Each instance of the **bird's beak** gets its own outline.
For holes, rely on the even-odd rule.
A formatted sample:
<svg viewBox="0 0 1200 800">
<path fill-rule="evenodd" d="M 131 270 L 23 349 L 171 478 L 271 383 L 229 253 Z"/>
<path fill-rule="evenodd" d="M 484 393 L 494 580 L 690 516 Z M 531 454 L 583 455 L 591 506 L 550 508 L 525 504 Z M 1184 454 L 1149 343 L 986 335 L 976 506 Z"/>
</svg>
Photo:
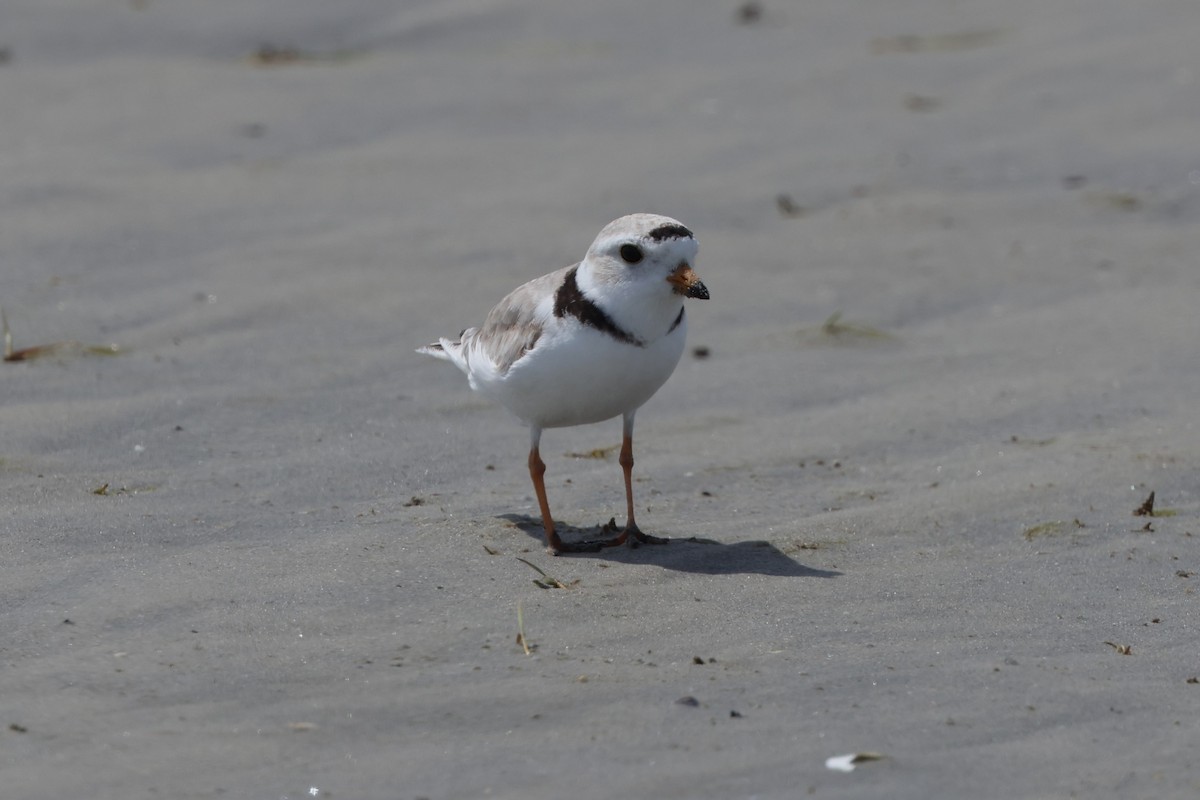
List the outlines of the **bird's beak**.
<svg viewBox="0 0 1200 800">
<path fill-rule="evenodd" d="M 695 299 L 709 299 L 710 295 L 706 287 L 687 263 L 683 262 L 665 279 L 673 286 L 676 293 Z"/>
</svg>

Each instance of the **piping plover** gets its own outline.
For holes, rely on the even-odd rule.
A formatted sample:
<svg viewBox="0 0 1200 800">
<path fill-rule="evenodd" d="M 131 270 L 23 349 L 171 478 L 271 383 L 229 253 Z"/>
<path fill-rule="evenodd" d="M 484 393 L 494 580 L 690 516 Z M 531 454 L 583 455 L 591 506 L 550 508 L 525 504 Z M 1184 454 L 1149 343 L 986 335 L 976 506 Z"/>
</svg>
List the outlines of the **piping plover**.
<svg viewBox="0 0 1200 800">
<path fill-rule="evenodd" d="M 686 334 L 684 298 L 709 299 L 709 292 L 692 269 L 698 246 L 692 232 L 672 217 L 634 213 L 604 226 L 581 262 L 530 281 L 509 294 L 488 315 L 481 327 L 465 329 L 456 341 L 444 338 L 417 351 L 454 363 L 468 376 L 471 388 L 497 401 L 530 426 L 531 442 L 528 464 L 541 512 L 547 545 L 553 551 L 594 551 L 629 541 L 663 545 L 670 540 L 646 535 L 636 526 L 632 490 L 632 435 L 636 411 L 667 381 L 682 355 Z M 628 517 L 623 532 L 611 540 L 565 543 L 558 537 L 548 504 L 539 445 L 543 429 L 594 423 L 620 416 L 624 421 L 619 463 L 623 467 Z"/>
</svg>

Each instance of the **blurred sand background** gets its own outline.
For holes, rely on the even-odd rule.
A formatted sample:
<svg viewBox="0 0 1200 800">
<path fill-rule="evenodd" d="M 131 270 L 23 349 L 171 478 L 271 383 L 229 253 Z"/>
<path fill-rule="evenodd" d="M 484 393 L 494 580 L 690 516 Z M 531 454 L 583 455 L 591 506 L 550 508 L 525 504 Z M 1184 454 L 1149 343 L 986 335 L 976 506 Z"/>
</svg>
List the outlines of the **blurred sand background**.
<svg viewBox="0 0 1200 800">
<path fill-rule="evenodd" d="M 342 0 L 9 0 L 0 10 L 0 296 L 16 350 L 60 342 L 119 346 L 114 356 L 71 345 L 0 369 L 0 795 L 15 798 L 1015 798 L 1188 798 L 1200 795 L 1200 471 L 1200 4 L 1183 0 L 928 0 L 600 3 Z M 554 559 L 543 553 L 520 423 L 471 394 L 461 373 L 412 349 L 476 322 L 516 284 L 578 259 L 606 221 L 637 210 L 676 216 L 696 232 L 710 302 L 689 305 L 692 353 L 637 419 L 637 517 L 646 531 L 696 542 Z M 578 534 L 624 509 L 616 457 L 573 457 L 620 442 L 618 422 L 546 433 L 543 445 L 554 512 Z M 865 751 L 886 756 L 846 774 L 826 768 L 826 758 Z M 569 587 L 539 588 L 521 557 Z M 1132 515 L 1153 490 L 1156 516 Z M 516 644 L 519 607 L 531 655 Z"/>
</svg>

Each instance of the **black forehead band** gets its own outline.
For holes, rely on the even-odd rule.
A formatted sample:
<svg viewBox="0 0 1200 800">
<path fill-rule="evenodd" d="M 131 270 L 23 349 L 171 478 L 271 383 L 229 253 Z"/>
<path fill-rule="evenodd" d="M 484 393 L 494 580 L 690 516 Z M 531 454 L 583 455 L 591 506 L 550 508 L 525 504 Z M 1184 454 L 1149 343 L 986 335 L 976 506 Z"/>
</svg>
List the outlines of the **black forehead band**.
<svg viewBox="0 0 1200 800">
<path fill-rule="evenodd" d="M 656 228 L 650 231 L 647 235 L 649 238 L 657 242 L 674 238 L 693 238 L 693 233 L 684 226 L 676 224 L 668 224 Z"/>
</svg>

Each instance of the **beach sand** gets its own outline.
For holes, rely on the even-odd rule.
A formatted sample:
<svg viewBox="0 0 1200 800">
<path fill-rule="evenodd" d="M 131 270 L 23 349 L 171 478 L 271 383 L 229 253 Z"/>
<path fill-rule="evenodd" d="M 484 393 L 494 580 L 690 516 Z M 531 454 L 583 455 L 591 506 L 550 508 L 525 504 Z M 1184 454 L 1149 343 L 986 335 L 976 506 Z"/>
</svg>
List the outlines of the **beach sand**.
<svg viewBox="0 0 1200 800">
<path fill-rule="evenodd" d="M 74 342 L 0 367 L 0 795 L 16 798 L 931 798 L 1185 798 L 1199 795 L 1200 583 L 1200 149 L 1200 5 L 1175 0 L 811 2 L 559 4 L 547 1 L 13 1 L 0 10 L 0 295 L 15 349 Z M 677 539 L 667 547 L 548 557 L 526 468 L 527 432 L 503 410 L 470 393 L 463 375 L 413 349 L 476 323 L 516 284 L 578 260 L 605 222 L 636 210 L 672 215 L 696 231 L 710 302 L 689 304 L 690 348 L 672 379 L 638 414 L 635 490 L 642 529 Z M 580 536 L 624 509 L 617 445 L 620 421 L 545 433 L 550 503 L 568 535 Z M 826 767 L 829 757 L 879 753 L 849 774 Z M 542 588 L 533 564 L 567 588 Z M 1134 515 L 1154 491 L 1154 516 Z"/>
</svg>

